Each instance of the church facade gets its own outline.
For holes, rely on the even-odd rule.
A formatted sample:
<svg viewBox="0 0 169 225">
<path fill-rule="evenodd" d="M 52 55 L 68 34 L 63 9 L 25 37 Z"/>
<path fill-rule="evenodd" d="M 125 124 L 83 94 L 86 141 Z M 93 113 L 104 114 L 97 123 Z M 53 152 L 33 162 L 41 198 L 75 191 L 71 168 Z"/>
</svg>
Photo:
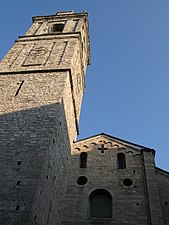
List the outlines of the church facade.
<svg viewBox="0 0 169 225">
<path fill-rule="evenodd" d="M 78 141 L 76 141 L 82 99 L 85 87 L 86 68 L 90 61 L 90 46 L 88 34 L 88 17 L 86 12 L 79 13 L 69 12 L 60 12 L 55 15 L 34 17 L 32 25 L 25 35 L 20 36 L 8 53 L 0 63 L 0 169 L 1 173 L 0 180 L 0 225 L 102 225 L 169 225 L 169 173 L 156 167 L 154 161 L 155 151 L 151 149 L 116 138 L 106 134 L 101 134 Z"/>
<path fill-rule="evenodd" d="M 72 159 L 66 197 L 64 203 L 63 218 L 62 225 L 73 225 L 77 224 L 84 225 L 104 224 L 117 225 L 169 225 L 169 173 L 156 167 L 154 159 L 155 155 L 155 151 L 152 149 L 122 140 L 118 138 L 105 134 L 101 134 L 81 140 L 75 143 L 72 152 Z"/>
</svg>

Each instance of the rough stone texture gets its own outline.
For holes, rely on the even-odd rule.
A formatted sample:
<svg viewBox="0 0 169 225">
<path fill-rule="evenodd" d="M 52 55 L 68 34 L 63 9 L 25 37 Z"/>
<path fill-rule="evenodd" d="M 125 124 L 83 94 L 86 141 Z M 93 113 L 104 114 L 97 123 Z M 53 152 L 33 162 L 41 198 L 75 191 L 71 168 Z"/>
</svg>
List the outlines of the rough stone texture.
<svg viewBox="0 0 169 225">
<path fill-rule="evenodd" d="M 96 224 L 115 225 L 168 225 L 169 217 L 168 211 L 169 197 L 169 175 L 165 172 L 161 172 L 154 167 L 154 150 L 150 149 L 109 136 L 109 135 L 102 134 L 76 142 L 72 151 L 71 169 L 69 175 L 69 180 L 66 197 L 64 203 L 64 207 L 62 221 L 62 225 L 94 225 Z M 89 197 L 91 192 L 98 189 L 103 189 L 108 191 L 112 197 L 112 218 L 90 218 L 90 212 Z M 117 153 L 124 153 L 126 157 L 126 169 L 117 169 Z M 81 152 L 85 152 L 88 154 L 87 161 L 87 168 L 80 168 L 80 156 Z M 87 176 L 88 182 L 84 185 L 77 185 L 77 178 L 80 176 Z M 125 178 L 129 178 L 134 182 L 130 187 L 124 186 L 123 181 Z M 103 143 L 106 149 L 103 154 L 99 149 Z M 156 173 L 158 177 L 157 180 Z"/>
<path fill-rule="evenodd" d="M 159 191 L 160 201 L 161 206 L 164 220 L 164 224 L 167 225 L 169 224 L 169 172 L 159 169 L 161 168 L 156 168 L 157 179 L 158 187 Z"/>
<path fill-rule="evenodd" d="M 0 225 L 59 225 L 69 168 L 71 147 L 76 138 L 78 131 L 78 124 L 83 93 L 86 67 L 89 62 L 89 45 L 88 34 L 87 13 L 82 13 L 78 14 L 71 12 L 59 13 L 53 16 L 43 16 L 33 18 L 34 23 L 25 35 L 19 38 L 0 64 L 0 96 L 1 100 L 0 105 L 0 168 L 1 172 L 0 181 Z M 65 23 L 64 31 L 60 32 L 51 33 L 51 27 L 57 23 Z"/>
</svg>

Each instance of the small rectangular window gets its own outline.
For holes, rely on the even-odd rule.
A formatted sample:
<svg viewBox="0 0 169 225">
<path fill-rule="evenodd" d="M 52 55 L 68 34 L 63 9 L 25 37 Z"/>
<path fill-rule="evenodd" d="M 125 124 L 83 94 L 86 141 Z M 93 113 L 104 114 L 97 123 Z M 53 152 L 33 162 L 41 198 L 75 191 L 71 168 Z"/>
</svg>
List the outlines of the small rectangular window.
<svg viewBox="0 0 169 225">
<path fill-rule="evenodd" d="M 59 23 L 57 24 L 53 24 L 53 26 L 51 30 L 53 32 L 62 32 L 64 28 L 64 24 L 63 23 Z"/>
</svg>

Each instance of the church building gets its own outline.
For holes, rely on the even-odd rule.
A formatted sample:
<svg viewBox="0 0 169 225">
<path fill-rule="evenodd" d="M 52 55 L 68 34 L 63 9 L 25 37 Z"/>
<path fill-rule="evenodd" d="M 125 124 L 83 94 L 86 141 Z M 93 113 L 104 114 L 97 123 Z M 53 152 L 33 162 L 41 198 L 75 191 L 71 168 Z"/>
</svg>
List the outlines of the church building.
<svg viewBox="0 0 169 225">
<path fill-rule="evenodd" d="M 33 24 L 24 35 L 19 37 L 4 58 L 0 63 L 0 173 L 0 225 L 169 225 L 169 173 L 155 166 L 155 150 L 114 137 L 103 133 L 77 141 L 78 129 L 82 99 L 85 90 L 86 70 L 87 66 L 90 62 L 90 45 L 88 29 L 88 16 L 86 12 L 79 13 L 69 12 L 59 12 L 54 15 L 33 17 Z"/>
<path fill-rule="evenodd" d="M 139 145 L 102 133 L 82 140 L 77 141 L 74 145 L 71 155 L 72 159 L 67 188 L 67 193 L 64 202 L 63 218 L 62 225 L 92 225 L 96 224 L 115 225 L 169 225 L 169 173 L 159 168 L 155 167 L 155 150 Z"/>
</svg>

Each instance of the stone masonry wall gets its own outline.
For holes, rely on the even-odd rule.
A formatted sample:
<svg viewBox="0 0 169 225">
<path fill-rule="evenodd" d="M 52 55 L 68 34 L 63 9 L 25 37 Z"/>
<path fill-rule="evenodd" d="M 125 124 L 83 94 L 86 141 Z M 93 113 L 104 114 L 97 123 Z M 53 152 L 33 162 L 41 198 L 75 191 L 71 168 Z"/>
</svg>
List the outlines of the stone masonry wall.
<svg viewBox="0 0 169 225">
<path fill-rule="evenodd" d="M 160 202 L 160 197 L 158 189 L 157 177 L 156 176 L 155 165 L 154 156 L 155 152 L 153 150 L 151 151 L 147 149 L 143 149 L 142 151 L 143 157 L 144 178 L 145 182 L 146 192 L 146 197 L 148 206 L 149 218 L 149 223 L 153 225 L 156 225 L 161 224 L 159 225 L 164 225 L 164 219 L 162 214 L 162 210 Z"/>
<path fill-rule="evenodd" d="M 42 74 L 16 75 L 0 76 L 2 80 L 4 77 L 3 85 L 4 83 L 1 99 L 5 98 L 6 99 L 6 104 L 2 104 L 1 109 L 2 113 L 0 117 L 1 123 L 0 131 L 1 137 L 0 141 L 1 151 L 1 171 L 3 175 L 1 178 L 2 187 L 1 185 L 1 208 L 0 220 L 2 225 L 26 224 L 29 216 L 36 189 L 39 181 L 40 175 L 49 176 L 49 180 L 53 176 L 57 182 L 52 185 L 59 185 L 63 188 L 56 188 L 64 191 L 66 173 L 66 169 L 64 172 L 65 165 L 70 154 L 70 143 L 68 135 L 67 124 L 65 120 L 65 113 L 60 98 L 66 77 L 65 73 L 58 73 L 53 74 Z M 16 82 L 13 81 L 20 80 L 24 80 L 23 86 L 18 95 L 14 97 L 14 93 Z M 46 167 L 47 162 L 49 165 L 54 164 L 51 170 L 49 174 L 47 169 L 41 169 Z M 59 217 L 58 213 L 60 205 L 54 205 L 58 208 L 55 213 Z M 7 112 L 8 106 L 9 108 L 9 113 L 4 114 L 3 111 Z M 59 166 L 59 170 L 52 170 L 56 167 Z M 44 210 L 43 205 L 41 204 L 41 210 Z M 2 94 L 7 93 L 7 98 Z M 5 92 L 5 86 L 9 90 Z M 50 196 L 44 191 L 48 197 L 50 200 Z M 55 188 L 51 185 L 51 189 L 57 189 Z M 46 219 L 45 215 L 43 212 L 44 220 Z M 53 88 L 50 88 L 53 82 Z M 39 91 L 38 90 L 41 90 L 42 96 Z M 11 108 L 14 112 L 10 112 Z M 41 225 L 44 223 L 37 223 Z M 60 204 L 58 200 L 56 201 Z"/>
<path fill-rule="evenodd" d="M 132 225 L 149 225 L 148 220 L 145 187 L 143 176 L 142 153 L 137 150 L 99 136 L 91 140 L 87 140 L 75 143 L 72 153 L 71 170 L 69 174 L 69 180 L 66 199 L 64 203 L 65 206 L 62 221 L 62 225 L 92 225 L 96 224 L 125 225 L 127 224 Z M 97 189 L 104 189 L 110 192 L 113 199 L 112 218 L 104 219 L 90 218 L 89 207 L 89 199 L 90 193 Z M 125 153 L 127 168 L 123 170 L 117 169 L 117 153 L 120 152 Z M 88 156 L 87 161 L 87 168 L 80 168 L 80 152 L 87 152 Z M 77 180 L 79 176 L 83 176 L 87 177 L 88 181 L 85 185 L 78 185 Z M 123 185 L 123 181 L 125 178 L 129 178 L 133 181 L 132 185 L 128 187 Z M 101 147 L 102 143 L 107 150 L 103 153 L 102 153 L 97 149 Z"/>
<path fill-rule="evenodd" d="M 69 179 L 66 197 L 64 203 L 64 207 L 62 221 L 62 225 L 93 225 L 97 224 L 114 225 L 156 225 L 160 224 L 169 225 L 169 216 L 168 211 L 169 207 L 169 173 L 160 169 L 155 167 L 154 157 L 155 151 L 142 146 L 135 145 L 131 143 L 108 136 L 104 135 L 97 135 L 93 137 L 75 142 L 72 152 L 71 170 L 69 174 Z M 94 218 L 90 216 L 90 195 L 93 191 L 100 189 L 108 191 L 112 197 L 112 218 Z M 126 158 L 126 169 L 118 169 L 117 164 L 117 153 L 124 153 Z M 87 168 L 80 168 L 80 154 L 83 152 L 87 153 Z M 84 184 L 80 184 L 78 180 L 82 176 L 87 178 Z M 124 185 L 124 179 L 128 178 L 133 182 L 128 185 Z M 105 150 L 101 154 L 101 150 L 98 149 L 104 146 Z"/>
<path fill-rule="evenodd" d="M 167 225 L 169 224 L 169 173 L 158 168 L 157 167 L 156 171 L 158 186 L 159 193 L 160 197 L 160 202 L 162 210 L 164 220 L 164 224 Z"/>
<path fill-rule="evenodd" d="M 62 208 L 62 204 L 65 193 L 65 190 L 67 182 L 67 175 L 69 166 L 70 158 L 70 145 L 67 127 L 66 121 L 65 121 L 63 105 L 59 105 L 60 110 L 57 114 L 57 118 L 52 118 L 59 122 L 59 124 L 55 123 L 58 129 L 55 129 L 53 125 L 53 133 L 50 140 L 50 144 L 45 154 L 43 165 L 39 179 L 38 185 L 35 196 L 33 205 L 31 211 L 31 219 L 29 222 L 30 225 L 56 224 L 60 225 L 60 219 Z"/>
<path fill-rule="evenodd" d="M 66 12 L 50 16 L 42 16 L 33 18 L 33 24 L 26 34 L 20 37 L 8 53 L 0 63 L 0 96 L 1 100 L 0 105 L 0 168 L 3 175 L 0 178 L 1 185 L 0 206 L 0 224 L 5 225 L 60 225 L 60 220 L 62 208 L 62 203 L 64 199 L 70 162 L 70 154 L 73 142 L 76 140 L 82 98 L 84 90 L 84 79 L 86 71 L 86 67 L 89 62 L 89 49 L 87 13 L 78 14 L 71 12 Z M 64 29 L 60 32 L 53 32 L 51 27 L 58 23 L 64 24 Z"/>
</svg>

